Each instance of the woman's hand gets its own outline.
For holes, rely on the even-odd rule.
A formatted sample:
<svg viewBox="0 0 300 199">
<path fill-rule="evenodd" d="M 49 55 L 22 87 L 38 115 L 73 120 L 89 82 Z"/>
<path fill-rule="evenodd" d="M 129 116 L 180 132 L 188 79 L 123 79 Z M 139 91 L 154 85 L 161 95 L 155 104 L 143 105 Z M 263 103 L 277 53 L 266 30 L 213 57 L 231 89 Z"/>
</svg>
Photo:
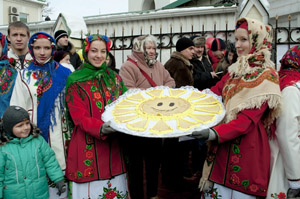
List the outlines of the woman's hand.
<svg viewBox="0 0 300 199">
<path fill-rule="evenodd" d="M 101 126 L 101 130 L 100 131 L 102 135 L 108 135 L 113 133 L 117 131 L 115 130 L 112 128 L 111 129 L 110 123 L 112 122 L 109 121 L 105 123 Z"/>
<path fill-rule="evenodd" d="M 209 129 L 205 129 L 198 131 L 196 131 L 192 132 L 191 136 L 197 139 L 211 140 L 215 140 L 216 139 L 216 135 L 214 131 L 212 129 L 208 128 Z"/>
</svg>

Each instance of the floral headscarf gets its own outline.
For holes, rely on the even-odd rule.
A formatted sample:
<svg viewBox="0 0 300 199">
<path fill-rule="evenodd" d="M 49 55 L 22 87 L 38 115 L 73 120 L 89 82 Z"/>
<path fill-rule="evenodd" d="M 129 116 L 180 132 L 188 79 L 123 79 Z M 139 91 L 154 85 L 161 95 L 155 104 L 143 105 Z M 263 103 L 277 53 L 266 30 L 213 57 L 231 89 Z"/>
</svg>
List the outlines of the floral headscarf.
<svg viewBox="0 0 300 199">
<path fill-rule="evenodd" d="M 55 49 L 56 51 L 56 43 L 54 38 L 50 35 L 44 32 L 38 32 L 34 34 L 30 37 L 28 44 L 29 52 L 31 55 L 33 59 L 34 65 L 44 65 L 51 62 L 53 60 Z M 38 62 L 35 57 L 33 51 L 33 44 L 37 39 L 41 39 L 39 38 L 44 38 L 49 40 L 51 44 L 52 50 L 50 59 L 47 62 L 47 63 L 42 64 L 38 63 Z"/>
<path fill-rule="evenodd" d="M 87 54 L 90 48 L 90 46 L 92 42 L 93 41 L 97 40 L 101 40 L 105 42 L 106 46 L 106 49 L 108 53 L 110 50 L 111 42 L 110 38 L 105 35 L 94 35 L 96 34 L 88 36 L 87 36 L 83 44 L 83 57 L 85 62 L 89 63 L 87 56 Z"/>
<path fill-rule="evenodd" d="M 241 25 L 244 26 L 245 22 L 247 23 L 247 28 L 249 36 L 250 48 L 250 53 L 246 56 L 242 56 L 238 57 L 238 61 L 232 65 L 236 67 L 231 67 L 230 74 L 241 75 L 249 74 L 254 72 L 258 69 L 254 67 L 266 68 L 267 67 L 273 67 L 274 69 L 275 64 L 271 60 L 271 55 L 273 35 L 271 27 L 267 25 L 265 25 L 258 21 L 253 19 L 245 18 L 240 18 L 236 23 L 236 31 Z M 240 28 L 246 28 L 242 27 Z"/>
<path fill-rule="evenodd" d="M 68 79 L 66 89 L 68 89 L 70 85 L 74 82 L 81 82 L 89 80 L 94 78 L 100 75 L 103 79 L 106 86 L 111 87 L 113 83 L 115 80 L 115 74 L 112 70 L 107 67 L 106 62 L 103 63 L 100 67 L 96 67 L 90 64 L 89 60 L 87 55 L 90 48 L 91 43 L 96 40 L 101 40 L 105 42 L 107 51 L 108 53 L 110 51 L 111 41 L 108 37 L 104 35 L 94 34 L 92 35 L 87 36 L 83 43 L 82 52 L 84 60 L 84 64 L 82 65 L 80 70 L 73 72 L 71 76 Z"/>
<path fill-rule="evenodd" d="M 31 81 L 35 81 L 34 86 L 36 86 L 37 108 L 37 127 L 42 131 L 42 135 L 48 142 L 49 132 L 49 127 L 53 128 L 54 125 L 56 125 L 55 121 L 55 106 L 60 106 L 60 108 L 63 108 L 64 102 L 60 102 L 60 104 L 55 104 L 55 101 L 60 94 L 63 93 L 66 83 L 67 78 L 71 72 L 71 71 L 53 60 L 54 52 L 56 48 L 55 42 L 54 38 L 50 35 L 43 32 L 39 32 L 32 35 L 28 42 L 29 51 L 33 58 L 33 60 L 28 67 L 22 70 L 22 75 L 24 80 L 28 83 Z M 43 64 L 39 63 L 35 58 L 33 51 L 33 44 L 36 40 L 43 38 L 50 40 L 51 45 L 52 49 L 51 56 L 47 62 Z"/>
<path fill-rule="evenodd" d="M 15 81 L 17 75 L 17 71 L 12 67 L 11 68 L 7 57 L 8 47 L 6 37 L 0 31 L 0 40 L 2 48 L 2 54 L 0 60 L 0 116 L 1 118 L 3 114 L 6 109 L 9 105 L 12 92 L 14 87 Z"/>
<path fill-rule="evenodd" d="M 271 54 L 272 31 L 270 27 L 256 20 L 247 18 L 240 18 L 236 24 L 236 29 L 241 28 L 248 30 L 249 40 L 251 49 L 249 54 L 245 56 L 239 56 L 236 62 L 229 67 L 228 70 L 230 77 L 227 81 L 223 89 L 223 98 L 226 110 L 225 122 L 228 122 L 236 118 L 238 113 L 244 109 L 259 108 L 263 104 L 267 102 L 271 111 L 264 119 L 263 118 L 265 126 L 269 126 L 278 115 L 279 107 L 281 99 L 281 94 L 279 86 L 279 79 L 277 71 L 274 68 L 275 64 L 270 60 Z"/>
<path fill-rule="evenodd" d="M 280 84 L 281 90 L 285 88 L 287 86 L 293 85 L 299 81 L 300 81 L 300 45 L 296 45 L 288 50 L 285 54 L 280 61 L 281 63 L 281 67 L 279 72 L 280 78 Z"/>
<path fill-rule="evenodd" d="M 4 60 L 8 59 L 7 58 L 8 48 L 7 41 L 5 35 L 3 35 L 0 31 L 0 40 L 2 48 L 2 54 L 0 58 L 1 61 Z M 1 66 L 2 64 L 2 62 L 0 62 Z M 7 62 L 6 60 L 5 62 Z"/>
</svg>

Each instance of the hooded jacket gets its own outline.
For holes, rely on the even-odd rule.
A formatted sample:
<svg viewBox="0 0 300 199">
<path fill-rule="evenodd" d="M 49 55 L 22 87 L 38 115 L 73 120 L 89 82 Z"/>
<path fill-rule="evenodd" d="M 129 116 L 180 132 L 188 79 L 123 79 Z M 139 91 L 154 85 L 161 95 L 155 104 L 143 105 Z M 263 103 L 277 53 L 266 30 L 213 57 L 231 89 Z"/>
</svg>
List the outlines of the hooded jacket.
<svg viewBox="0 0 300 199">
<path fill-rule="evenodd" d="M 53 151 L 46 142 L 42 136 L 29 135 L 27 138 L 15 138 L 0 146 L 0 198 L 11 198 L 34 199 L 38 198 L 41 199 L 49 199 L 48 184 L 48 180 L 46 174 L 55 183 L 65 178 L 56 159 Z"/>
</svg>

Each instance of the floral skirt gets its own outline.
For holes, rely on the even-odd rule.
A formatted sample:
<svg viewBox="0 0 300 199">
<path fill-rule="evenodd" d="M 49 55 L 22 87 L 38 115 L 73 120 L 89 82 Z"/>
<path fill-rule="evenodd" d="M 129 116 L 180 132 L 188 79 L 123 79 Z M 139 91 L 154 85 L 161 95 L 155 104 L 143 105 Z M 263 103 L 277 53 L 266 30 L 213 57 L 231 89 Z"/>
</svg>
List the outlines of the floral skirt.
<svg viewBox="0 0 300 199">
<path fill-rule="evenodd" d="M 128 193 L 127 178 L 126 174 L 122 174 L 107 180 L 101 180 L 83 183 L 78 183 L 71 181 L 69 184 L 69 198 L 78 199 L 111 199 L 115 198 L 122 199 L 127 199 L 129 198 Z"/>
<path fill-rule="evenodd" d="M 237 191 L 234 190 L 221 185 L 215 183 L 213 188 L 213 192 L 212 194 L 206 193 L 204 198 L 207 199 L 243 199 L 255 199 L 260 198 L 255 196 L 250 195 Z"/>
</svg>

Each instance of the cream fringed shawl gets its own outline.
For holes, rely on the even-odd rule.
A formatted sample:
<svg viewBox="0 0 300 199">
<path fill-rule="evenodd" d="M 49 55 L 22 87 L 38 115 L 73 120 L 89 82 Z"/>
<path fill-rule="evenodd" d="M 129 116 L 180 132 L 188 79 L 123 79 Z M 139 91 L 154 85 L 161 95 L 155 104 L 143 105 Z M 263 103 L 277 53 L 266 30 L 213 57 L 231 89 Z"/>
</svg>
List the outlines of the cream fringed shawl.
<svg viewBox="0 0 300 199">
<path fill-rule="evenodd" d="M 281 99 L 281 94 L 279 86 L 279 79 L 277 71 L 273 68 L 268 66 L 264 68 L 250 68 L 255 70 L 251 73 L 240 76 L 236 76 L 236 73 L 234 73 L 237 64 L 233 64 L 229 69 L 231 77 L 226 83 L 225 87 L 223 89 L 223 98 L 226 110 L 226 113 L 224 122 L 227 123 L 236 118 L 238 113 L 243 110 L 246 109 L 260 108 L 263 103 L 267 102 L 268 106 L 271 110 L 268 115 L 264 118 L 264 125 L 269 126 L 279 114 L 279 110 Z"/>
<path fill-rule="evenodd" d="M 281 98 L 281 94 L 279 84 L 279 77 L 277 72 L 274 68 L 274 64 L 270 59 L 271 54 L 270 52 L 272 37 L 272 31 L 270 27 L 264 25 L 260 22 L 252 19 L 245 18 L 238 20 L 237 24 L 246 20 L 248 23 L 248 30 L 250 43 L 252 47 L 251 53 L 246 56 L 240 56 L 236 62 L 227 69 L 230 75 L 230 79 L 228 79 L 223 89 L 223 99 L 226 109 L 226 113 L 224 122 L 227 123 L 236 118 L 238 113 L 243 110 L 246 109 L 260 108 L 262 104 L 267 103 L 270 110 L 267 115 L 264 116 L 263 120 L 265 127 L 269 126 L 279 114 Z"/>
</svg>

